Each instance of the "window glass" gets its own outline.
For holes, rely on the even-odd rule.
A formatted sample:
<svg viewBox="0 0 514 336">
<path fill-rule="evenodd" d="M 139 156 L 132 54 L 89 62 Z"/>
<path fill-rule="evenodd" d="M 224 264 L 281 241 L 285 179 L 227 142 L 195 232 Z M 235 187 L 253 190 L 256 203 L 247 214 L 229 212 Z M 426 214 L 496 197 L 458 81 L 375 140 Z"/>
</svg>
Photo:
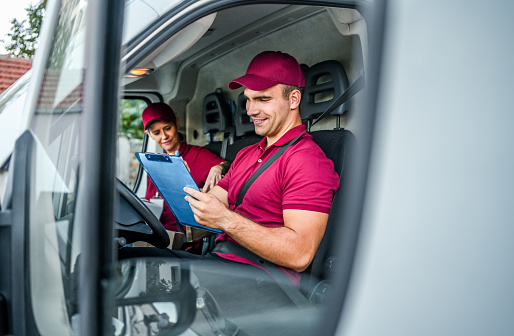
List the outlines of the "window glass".
<svg viewBox="0 0 514 336">
<path fill-rule="evenodd" d="M 131 189 L 134 187 L 138 175 L 139 167 L 139 161 L 135 158 L 134 153 L 143 150 L 144 131 L 141 117 L 143 111 L 148 105 L 147 101 L 142 99 L 123 99 L 120 103 L 120 126 L 118 136 L 118 150 L 117 177 L 126 185 Z"/>
<path fill-rule="evenodd" d="M 74 215 L 80 157 L 81 130 L 80 123 L 83 109 L 84 65 L 84 53 L 87 0 L 62 0 L 60 7 L 49 57 L 46 66 L 34 117 L 30 127 L 35 137 L 34 156 L 31 164 L 32 169 L 29 228 L 30 288 L 32 308 L 39 332 L 44 335 L 71 335 L 73 315 L 77 312 L 77 301 L 75 295 L 76 282 L 73 278 L 76 265 L 76 257 L 80 250 L 76 233 L 80 229 L 74 226 Z"/>
</svg>

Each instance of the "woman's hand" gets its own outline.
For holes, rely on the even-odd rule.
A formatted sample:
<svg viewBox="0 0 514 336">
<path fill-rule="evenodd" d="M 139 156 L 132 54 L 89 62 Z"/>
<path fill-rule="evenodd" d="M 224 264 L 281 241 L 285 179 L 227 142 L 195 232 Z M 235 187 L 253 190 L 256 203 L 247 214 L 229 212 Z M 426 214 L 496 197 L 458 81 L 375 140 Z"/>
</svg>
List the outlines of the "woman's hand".
<svg viewBox="0 0 514 336">
<path fill-rule="evenodd" d="M 228 170 L 225 166 L 227 162 L 227 161 L 223 162 L 223 163 L 216 165 L 211 168 L 207 177 L 203 189 L 202 187 L 202 192 L 206 193 L 210 190 L 216 185 L 226 172 Z"/>
<path fill-rule="evenodd" d="M 189 172 L 191 172 L 190 168 L 188 164 L 184 159 L 183 161 L 184 163 Z"/>
</svg>

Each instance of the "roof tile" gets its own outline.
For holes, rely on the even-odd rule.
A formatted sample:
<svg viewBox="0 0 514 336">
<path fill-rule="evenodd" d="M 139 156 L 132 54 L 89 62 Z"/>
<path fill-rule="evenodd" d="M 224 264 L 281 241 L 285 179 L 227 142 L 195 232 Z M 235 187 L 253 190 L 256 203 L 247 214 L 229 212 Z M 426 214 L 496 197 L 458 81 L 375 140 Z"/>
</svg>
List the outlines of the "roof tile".
<svg viewBox="0 0 514 336">
<path fill-rule="evenodd" d="M 7 55 L 0 55 L 0 94 L 4 91 L 31 68 L 32 64 L 32 60 L 29 59 L 12 57 Z"/>
</svg>

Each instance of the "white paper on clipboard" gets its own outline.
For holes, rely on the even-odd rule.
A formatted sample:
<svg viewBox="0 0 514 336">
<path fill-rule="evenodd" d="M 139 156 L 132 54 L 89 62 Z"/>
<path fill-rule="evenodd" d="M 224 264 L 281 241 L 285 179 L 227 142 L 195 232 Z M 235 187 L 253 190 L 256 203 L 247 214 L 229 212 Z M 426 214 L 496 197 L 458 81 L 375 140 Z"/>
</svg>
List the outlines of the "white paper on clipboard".
<svg viewBox="0 0 514 336">
<path fill-rule="evenodd" d="M 151 210 L 154 215 L 158 218 L 162 215 L 163 209 L 164 199 L 154 198 L 150 200 L 144 199 L 142 200 L 144 201 L 146 206 Z"/>
</svg>

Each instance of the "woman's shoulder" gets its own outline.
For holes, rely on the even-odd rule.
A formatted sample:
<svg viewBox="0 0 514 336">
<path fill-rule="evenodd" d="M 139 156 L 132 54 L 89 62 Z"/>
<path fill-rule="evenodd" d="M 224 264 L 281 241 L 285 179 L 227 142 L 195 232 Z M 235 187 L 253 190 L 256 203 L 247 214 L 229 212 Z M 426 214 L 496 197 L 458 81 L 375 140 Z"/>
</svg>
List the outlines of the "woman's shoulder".
<svg viewBox="0 0 514 336">
<path fill-rule="evenodd" d="M 183 151 L 183 155 L 181 156 L 189 155 L 202 156 L 202 157 L 206 156 L 213 157 L 218 157 L 217 155 L 206 148 L 198 145 L 192 145 L 186 144 Z"/>
</svg>

